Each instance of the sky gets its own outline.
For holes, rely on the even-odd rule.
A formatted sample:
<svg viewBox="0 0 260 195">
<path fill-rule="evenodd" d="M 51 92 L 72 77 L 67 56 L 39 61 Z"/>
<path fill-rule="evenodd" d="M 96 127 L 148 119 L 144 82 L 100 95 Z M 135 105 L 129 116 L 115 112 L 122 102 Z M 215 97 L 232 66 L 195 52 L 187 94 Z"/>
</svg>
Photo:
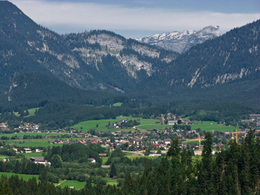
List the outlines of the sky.
<svg viewBox="0 0 260 195">
<path fill-rule="evenodd" d="M 139 38 L 155 34 L 159 34 L 167 32 L 177 31 L 181 32 L 185 30 L 192 29 L 197 31 L 207 26 L 212 25 L 220 27 L 220 33 L 223 34 L 232 29 L 260 19 L 260 0 L 9 0 L 25 13 L 28 16 L 37 23 L 54 31 L 60 34 L 77 33 L 98 29 L 112 31 L 127 38 Z"/>
</svg>

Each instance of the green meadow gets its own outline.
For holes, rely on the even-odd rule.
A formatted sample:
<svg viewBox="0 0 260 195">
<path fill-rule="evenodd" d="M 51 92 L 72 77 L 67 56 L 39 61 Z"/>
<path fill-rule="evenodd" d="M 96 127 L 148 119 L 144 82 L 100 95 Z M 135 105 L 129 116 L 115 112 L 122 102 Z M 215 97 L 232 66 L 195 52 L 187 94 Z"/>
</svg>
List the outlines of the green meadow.
<svg viewBox="0 0 260 195">
<path fill-rule="evenodd" d="M 102 131 L 106 132 L 111 131 L 116 131 L 120 130 L 122 131 L 126 131 L 135 130 L 133 129 L 109 129 L 105 126 L 110 122 L 110 124 L 112 124 L 119 121 L 123 119 L 134 120 L 135 120 L 139 119 L 140 125 L 136 126 L 137 129 L 141 130 L 150 131 L 154 129 L 163 130 L 164 130 L 164 128 L 168 126 L 172 127 L 172 125 L 158 124 L 155 123 L 161 120 L 155 119 L 143 119 L 139 117 L 128 117 L 120 116 L 115 119 L 94 120 L 87 121 L 81 122 L 73 126 L 75 128 L 79 130 L 82 130 L 82 132 L 88 132 L 89 129 L 95 129 L 98 131 Z M 232 131 L 239 127 L 231 126 L 226 126 L 213 121 L 194 121 L 194 124 L 190 126 L 192 127 L 190 128 L 195 129 L 199 128 L 203 131 L 209 131 L 213 130 L 218 131 Z"/>
<path fill-rule="evenodd" d="M 0 155 L 0 161 L 9 156 L 6 155 Z"/>
<path fill-rule="evenodd" d="M 148 120 L 146 119 L 142 119 L 139 117 L 129 117 L 119 116 L 115 119 L 111 119 L 95 120 L 84 121 L 77 124 L 72 127 L 79 130 L 81 130 L 86 133 L 87 132 L 91 129 L 96 129 L 98 131 L 102 131 L 106 132 L 113 131 L 129 131 L 132 129 L 108 129 L 106 126 L 108 125 L 109 121 L 111 125 L 124 119 L 133 120 L 138 120 L 136 119 L 144 120 Z"/>
<path fill-rule="evenodd" d="M 73 180 L 67 180 L 63 182 L 59 185 L 61 188 L 67 187 L 65 186 L 71 187 L 72 186 L 76 189 L 81 189 L 85 187 L 86 183 L 87 182 L 81 182 Z"/>
<path fill-rule="evenodd" d="M 7 172 L 0 172 L 1 177 L 2 175 L 7 177 L 8 178 L 12 176 L 13 175 L 19 175 L 17 176 L 21 179 L 22 177 L 24 180 L 28 180 L 34 177 L 38 180 L 39 176 L 40 175 L 34 175 L 20 174 L 13 173 Z"/>
<path fill-rule="evenodd" d="M 117 185 L 118 183 L 117 184 L 117 179 L 105 178 L 107 181 L 107 185 Z"/>
<path fill-rule="evenodd" d="M 42 154 L 42 152 L 35 152 L 33 153 L 24 153 L 22 154 L 26 157 L 24 158 L 38 157 L 43 157 Z"/>
<path fill-rule="evenodd" d="M 194 121 L 192 122 L 195 124 L 191 125 L 192 129 L 195 129 L 200 128 L 203 132 L 205 129 L 206 133 L 208 131 L 214 130 L 215 131 L 232 131 L 236 129 L 238 129 L 238 127 L 234 126 L 226 126 L 213 121 Z"/>
<path fill-rule="evenodd" d="M 123 104 L 119 102 L 118 103 L 114 103 L 113 106 L 121 106 Z"/>
<path fill-rule="evenodd" d="M 109 157 L 104 157 L 100 158 L 102 159 L 102 164 L 104 165 L 107 161 Z"/>
</svg>

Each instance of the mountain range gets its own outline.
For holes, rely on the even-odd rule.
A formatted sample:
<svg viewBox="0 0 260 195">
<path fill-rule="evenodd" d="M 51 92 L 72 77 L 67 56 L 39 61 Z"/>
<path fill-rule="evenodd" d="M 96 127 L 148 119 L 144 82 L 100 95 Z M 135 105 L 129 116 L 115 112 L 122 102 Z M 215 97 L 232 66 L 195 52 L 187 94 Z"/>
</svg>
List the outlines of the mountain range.
<svg viewBox="0 0 260 195">
<path fill-rule="evenodd" d="M 0 1 L 0 94 L 10 101 L 19 101 L 10 95 L 15 91 L 9 91 L 10 86 L 16 86 L 18 81 L 23 81 L 20 88 L 24 90 L 24 78 L 31 82 L 39 82 L 46 83 L 39 80 L 55 78 L 71 86 L 85 90 L 91 90 L 111 92 L 128 96 L 132 98 L 151 100 L 156 103 L 163 103 L 171 101 L 180 102 L 193 102 L 191 103 L 210 101 L 234 101 L 260 107 L 259 102 L 260 83 L 259 74 L 260 67 L 259 44 L 260 20 L 253 22 L 242 27 L 234 29 L 219 37 L 218 27 L 207 27 L 198 32 L 188 31 L 178 35 L 165 34 L 165 42 L 170 36 L 181 37 L 191 40 L 189 44 L 185 45 L 179 53 L 132 39 L 127 39 L 112 32 L 101 30 L 95 30 L 88 32 L 60 35 L 35 23 L 13 4 L 6 1 Z M 202 43 L 194 45 L 184 53 L 184 49 L 200 41 L 195 36 L 209 39 Z M 39 76 L 38 80 L 34 73 L 46 76 Z M 21 94 L 27 90 L 18 91 L 19 86 L 16 90 Z M 24 77 L 19 75 L 30 73 Z M 53 87 L 58 82 L 53 81 Z M 33 77 L 30 81 L 28 77 Z M 16 79 L 17 75 L 20 79 Z"/>
<path fill-rule="evenodd" d="M 136 40 L 140 42 L 158 46 L 159 47 L 167 50 L 171 50 L 181 54 L 184 53 L 190 49 L 191 47 L 204 42 L 207 40 L 210 40 L 220 36 L 219 27 L 220 26 L 211 26 L 213 25 L 205 27 L 204 28 L 198 31 L 192 30 L 186 30 L 182 32 L 178 32 L 176 31 L 168 33 L 158 34 L 137 39 Z"/>
<path fill-rule="evenodd" d="M 54 76 L 74 87 L 90 90 L 106 90 L 106 91 L 123 93 L 125 89 L 134 86 L 136 83 L 153 74 L 159 66 L 162 66 L 174 60 L 179 54 L 171 52 L 130 39 L 125 38 L 112 32 L 95 30 L 95 31 L 64 35 L 60 35 L 37 24 L 28 17 L 12 3 L 5 1 L 0 1 L 0 63 L 0 79 L 1 83 L 0 90 L 2 94 L 8 89 L 12 80 L 17 74 L 25 72 L 38 72 Z"/>
</svg>

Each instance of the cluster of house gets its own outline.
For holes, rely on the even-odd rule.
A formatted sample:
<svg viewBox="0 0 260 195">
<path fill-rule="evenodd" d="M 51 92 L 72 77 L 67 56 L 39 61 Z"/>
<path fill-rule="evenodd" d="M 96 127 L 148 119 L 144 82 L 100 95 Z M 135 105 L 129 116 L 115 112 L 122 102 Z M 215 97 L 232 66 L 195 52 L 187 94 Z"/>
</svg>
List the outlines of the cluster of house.
<svg viewBox="0 0 260 195">
<path fill-rule="evenodd" d="M 122 120 L 113 124 L 107 127 L 110 128 L 114 128 L 115 129 L 120 127 L 122 123 L 127 123 L 127 120 L 125 119 Z"/>
<path fill-rule="evenodd" d="M 32 157 L 28 159 L 28 160 L 37 164 L 42 164 L 46 166 L 51 166 L 51 162 L 49 162 L 46 160 L 44 160 L 44 157 Z"/>
<path fill-rule="evenodd" d="M 37 164 L 42 164 L 46 166 L 51 166 L 51 163 L 46 160 L 44 160 L 44 157 L 32 157 L 28 159 L 28 160 Z M 32 153 L 37 152 L 41 152 L 43 151 L 39 148 L 34 149 L 36 150 L 32 150 L 29 148 L 24 148 L 19 152 L 23 153 Z M 13 148 L 13 150 L 17 153 L 19 153 L 18 149 L 17 148 Z M 10 159 L 3 159 L 3 162 L 5 162 L 9 160 Z"/>
<path fill-rule="evenodd" d="M 176 116 L 171 113 L 167 113 L 167 115 L 165 118 L 163 115 L 160 117 L 156 117 L 156 119 L 160 119 L 160 121 L 157 121 L 156 124 L 165 124 L 165 123 L 166 118 L 168 122 L 167 123 L 168 125 L 183 124 L 193 124 L 193 122 L 188 120 L 183 120 L 181 116 L 176 117 Z"/>
<path fill-rule="evenodd" d="M 10 129 L 8 127 L 7 123 L 3 123 L 5 122 L 1 123 L 0 124 L 0 131 L 9 131 Z"/>
<path fill-rule="evenodd" d="M 71 144 L 76 143 L 89 144 L 87 143 L 95 144 L 99 144 L 103 142 L 101 138 L 96 138 L 92 139 L 94 138 L 90 139 L 92 138 L 88 138 L 86 139 L 69 140 L 61 140 L 63 139 L 53 141 L 53 142 L 50 143 L 53 144 L 59 144 L 64 143 Z"/>
<path fill-rule="evenodd" d="M 31 123 L 23 123 L 25 124 L 20 124 L 19 127 L 19 129 L 28 130 L 29 131 L 38 130 L 39 129 L 39 125 L 35 123 L 29 124 Z"/>
<path fill-rule="evenodd" d="M 41 152 L 43 151 L 39 148 L 34 149 L 36 150 L 32 150 L 29 148 L 23 148 L 20 152 L 23 153 L 32 153 L 37 152 Z M 17 153 L 19 153 L 19 151 L 17 148 L 13 148 L 13 150 Z"/>
<path fill-rule="evenodd" d="M 256 122 L 256 126 L 258 126 L 259 128 L 260 124 L 260 114 L 250 114 L 249 117 L 249 119 L 242 120 L 240 121 L 248 124 L 251 123 Z"/>
</svg>

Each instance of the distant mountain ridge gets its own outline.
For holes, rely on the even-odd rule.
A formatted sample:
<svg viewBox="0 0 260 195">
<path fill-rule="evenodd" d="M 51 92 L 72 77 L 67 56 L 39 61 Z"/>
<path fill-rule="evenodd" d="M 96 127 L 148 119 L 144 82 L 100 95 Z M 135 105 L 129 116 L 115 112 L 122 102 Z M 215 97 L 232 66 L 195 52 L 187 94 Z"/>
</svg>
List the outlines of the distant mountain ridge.
<svg viewBox="0 0 260 195">
<path fill-rule="evenodd" d="M 0 1 L 0 95 L 7 91 L 15 75 L 26 72 L 35 72 L 42 73 L 54 76 L 74 87 L 90 90 L 99 90 L 112 92 L 123 93 L 127 89 L 133 87 L 136 83 L 153 74 L 159 66 L 165 65 L 178 57 L 177 53 L 168 51 L 152 46 L 140 43 L 137 41 L 125 38 L 112 32 L 95 30 L 94 31 L 75 34 L 64 35 L 60 35 L 37 24 L 23 13 L 14 5 L 7 1 Z"/>
<path fill-rule="evenodd" d="M 186 30 L 182 32 L 173 31 L 168 33 L 158 34 L 153 35 L 137 39 L 135 40 L 152 45 L 155 45 L 161 48 L 174 51 L 180 53 L 184 53 L 188 50 L 193 46 L 204 42 L 207 40 L 213 39 L 220 36 L 219 27 L 220 26 L 214 26 L 210 25 L 198 31 L 192 30 Z"/>
<path fill-rule="evenodd" d="M 156 98 L 167 98 L 193 99 L 195 92 L 199 91 L 196 98 L 204 99 L 208 101 L 213 99 L 229 101 L 234 100 L 243 99 L 245 104 L 250 102 L 259 107 L 260 89 L 260 84 L 259 80 L 260 76 L 260 26 L 260 19 L 242 27 L 234 29 L 221 36 L 214 39 L 192 47 L 189 51 L 181 55 L 167 66 L 163 67 L 146 80 L 138 84 L 131 92 L 136 98 L 140 97 Z M 214 91 L 215 97 L 211 97 Z M 251 102 L 254 98 L 254 103 Z M 144 90 L 146 93 L 144 96 Z M 143 94 L 140 96 L 137 94 Z"/>
<path fill-rule="evenodd" d="M 101 30 L 79 33 L 73 33 L 66 35 L 60 35 L 37 24 L 25 15 L 12 3 L 5 1 L 0 1 L 0 96 L 6 93 L 5 102 L 10 94 L 9 100 L 19 102 L 19 97 L 18 88 L 8 93 L 9 89 L 13 84 L 17 75 L 23 75 L 23 73 L 34 73 L 48 75 L 64 82 L 71 86 L 86 90 L 104 91 L 127 95 L 133 99 L 149 99 L 156 103 L 165 103 L 171 101 L 209 101 L 213 98 L 217 101 L 228 100 L 251 101 L 250 105 L 258 105 L 257 100 L 245 95 L 250 93 L 260 97 L 259 90 L 260 52 L 260 20 L 232 30 L 223 35 L 193 46 L 189 50 L 182 54 L 167 50 L 131 39 L 127 39 L 112 32 Z M 207 28 L 201 31 L 200 37 L 204 37 L 204 33 L 214 32 L 215 27 Z M 195 35 L 194 31 L 187 31 L 178 38 L 188 37 L 188 34 Z M 33 83 L 34 78 L 27 81 Z M 26 92 L 20 87 L 21 93 Z M 66 85 L 60 84 L 64 89 Z M 48 85 L 51 89 L 53 85 Z M 73 97 L 67 101 L 72 101 Z"/>
</svg>

